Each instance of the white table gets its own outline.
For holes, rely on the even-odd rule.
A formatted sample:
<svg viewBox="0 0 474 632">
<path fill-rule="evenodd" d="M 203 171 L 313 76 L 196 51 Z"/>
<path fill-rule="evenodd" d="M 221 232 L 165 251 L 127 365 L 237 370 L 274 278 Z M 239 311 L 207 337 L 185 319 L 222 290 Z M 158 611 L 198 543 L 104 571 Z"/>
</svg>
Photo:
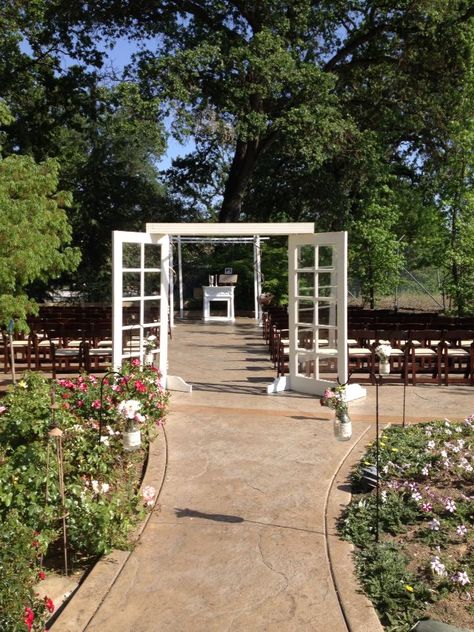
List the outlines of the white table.
<svg viewBox="0 0 474 632">
<path fill-rule="evenodd" d="M 203 286 L 203 317 L 205 321 L 213 320 L 228 321 L 234 321 L 234 286 Z M 227 316 L 211 316 L 210 311 L 210 303 L 213 301 L 219 301 L 226 302 L 227 310 Z"/>
</svg>

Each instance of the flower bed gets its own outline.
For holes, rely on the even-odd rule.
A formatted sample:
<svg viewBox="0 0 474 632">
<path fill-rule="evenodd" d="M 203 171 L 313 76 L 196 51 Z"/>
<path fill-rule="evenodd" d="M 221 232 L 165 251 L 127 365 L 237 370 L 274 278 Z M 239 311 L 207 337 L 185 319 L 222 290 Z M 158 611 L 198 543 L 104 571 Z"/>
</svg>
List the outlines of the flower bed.
<svg viewBox="0 0 474 632">
<path fill-rule="evenodd" d="M 168 395 L 161 386 L 158 373 L 153 367 L 141 367 L 135 360 L 118 374 L 111 374 L 99 380 L 91 375 L 53 382 L 36 373 L 27 374 L 3 399 L 0 413 L 0 629 L 12 631 L 43 630 L 45 620 L 55 607 L 48 598 L 40 600 L 35 596 L 34 587 L 44 576 L 49 557 L 61 550 L 63 539 L 62 524 L 65 515 L 69 564 L 79 565 L 115 548 L 128 548 L 130 532 L 153 503 L 155 491 L 148 487 L 140 497 L 138 489 L 147 446 L 157 433 L 167 411 Z M 141 449 L 127 452 L 122 448 L 122 433 L 132 421 L 141 431 L 143 440 Z M 133 419 L 123 414 L 124 402 L 133 401 Z M 61 471 L 64 479 L 64 494 L 62 494 Z"/>
<path fill-rule="evenodd" d="M 354 496 L 339 524 L 341 534 L 354 543 L 356 564 L 359 581 L 377 610 L 381 621 L 389 632 L 407 632 L 420 618 L 429 618 L 463 628 L 473 629 L 474 623 L 474 461 L 472 450 L 474 443 L 474 414 L 462 423 L 452 423 L 446 420 L 402 428 L 392 427 L 384 431 L 379 440 L 380 497 L 378 525 L 379 529 L 379 543 L 375 543 L 376 521 L 376 489 L 367 490 L 366 469 L 375 467 L 376 445 L 372 445 L 353 473 Z"/>
</svg>

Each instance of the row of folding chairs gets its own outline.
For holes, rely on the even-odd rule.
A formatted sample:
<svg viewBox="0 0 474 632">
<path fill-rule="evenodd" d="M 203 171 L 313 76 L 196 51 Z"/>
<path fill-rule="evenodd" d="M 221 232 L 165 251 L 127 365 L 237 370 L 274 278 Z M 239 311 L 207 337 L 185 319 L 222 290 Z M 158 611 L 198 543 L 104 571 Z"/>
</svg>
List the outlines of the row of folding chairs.
<svg viewBox="0 0 474 632">
<path fill-rule="evenodd" d="M 474 328 L 446 328 L 428 329 L 416 324 L 412 329 L 389 328 L 385 325 L 379 329 L 349 327 L 347 352 L 350 374 L 356 373 L 358 378 L 364 375 L 373 384 L 380 373 L 380 359 L 376 349 L 381 345 L 390 345 L 391 351 L 388 361 L 390 369 L 390 377 L 384 378 L 414 385 L 421 382 L 449 385 L 455 383 L 474 385 Z M 271 359 L 279 377 L 288 372 L 289 340 L 288 314 L 285 309 L 274 309 L 264 313 L 263 324 L 263 336 L 268 348 Z M 315 342 L 305 340 L 305 348 L 311 348 Z"/>
<path fill-rule="evenodd" d="M 390 310 L 368 310 L 357 308 L 349 308 L 348 313 L 348 322 L 350 327 L 358 328 L 397 329 L 401 330 L 414 329 L 474 329 L 474 317 L 470 316 L 464 317 L 453 317 L 438 313 L 420 312 L 402 312 Z"/>
<path fill-rule="evenodd" d="M 100 330 L 96 325 L 93 335 L 87 334 L 84 329 L 67 328 L 53 329 L 49 332 L 32 332 L 25 336 L 17 336 L 12 340 L 4 332 L 0 341 L 1 351 L 5 373 L 9 372 L 13 365 L 19 370 L 34 370 L 51 372 L 54 378 L 57 372 L 95 371 L 107 370 L 112 361 L 112 344 L 110 328 Z"/>
<path fill-rule="evenodd" d="M 380 373 L 380 359 L 376 349 L 381 345 L 390 345 L 391 351 L 388 361 L 390 368 L 390 379 L 398 379 L 407 384 L 415 384 L 424 382 L 449 385 L 455 383 L 474 385 L 474 330 L 466 329 L 417 329 L 409 330 L 387 329 L 356 329 L 350 328 L 349 333 L 348 350 L 349 368 L 352 373 L 366 373 L 373 382 Z"/>
<path fill-rule="evenodd" d="M 288 313 L 286 308 L 274 307 L 268 307 L 267 311 L 263 312 L 262 318 L 263 326 L 263 337 L 268 349 L 270 359 L 277 371 L 277 377 L 286 373 L 288 369 L 287 365 L 288 361 L 289 344 Z"/>
</svg>

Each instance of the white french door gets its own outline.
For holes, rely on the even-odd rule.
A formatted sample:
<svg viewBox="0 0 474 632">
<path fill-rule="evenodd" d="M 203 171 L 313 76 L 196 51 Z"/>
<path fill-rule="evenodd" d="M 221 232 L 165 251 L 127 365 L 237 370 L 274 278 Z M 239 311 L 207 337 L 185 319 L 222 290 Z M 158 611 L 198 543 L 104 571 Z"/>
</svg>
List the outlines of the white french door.
<svg viewBox="0 0 474 632">
<path fill-rule="evenodd" d="M 289 378 L 291 390 L 318 395 L 322 394 L 326 388 L 334 386 L 339 382 L 346 383 L 348 376 L 347 353 L 347 232 L 342 232 L 307 235 L 289 235 Z"/>
<path fill-rule="evenodd" d="M 119 370 L 124 360 L 138 358 L 143 365 L 147 339 L 151 336 L 155 336 L 155 347 L 152 351 L 154 358 L 154 365 L 161 371 L 163 384 L 166 384 L 167 375 L 169 310 L 168 303 L 169 279 L 169 264 L 170 248 L 168 235 L 154 235 L 147 233 L 113 231 L 113 368 Z"/>
</svg>

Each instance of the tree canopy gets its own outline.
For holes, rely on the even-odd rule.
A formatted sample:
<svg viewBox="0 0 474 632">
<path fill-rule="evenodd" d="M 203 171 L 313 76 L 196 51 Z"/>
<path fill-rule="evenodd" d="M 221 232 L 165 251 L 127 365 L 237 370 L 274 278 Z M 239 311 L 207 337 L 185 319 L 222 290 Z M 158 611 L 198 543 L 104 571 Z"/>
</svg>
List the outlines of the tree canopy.
<svg viewBox="0 0 474 632">
<path fill-rule="evenodd" d="M 7 28 L 0 37 L 0 81 L 16 121 L 4 142 L 7 153 L 27 152 L 40 161 L 56 155 L 61 163 L 61 185 L 73 192 L 74 200 L 70 212 L 75 242 L 85 253 L 79 275 L 90 278 L 95 265 L 105 269 L 104 248 L 111 228 L 134 228 L 146 220 L 197 218 L 222 221 L 283 219 L 313 221 L 319 230 L 349 230 L 352 255 L 368 297 L 392 287 L 405 255 L 417 263 L 433 261 L 434 245 L 451 261 L 461 242 L 453 243 L 445 210 L 458 208 L 447 201 L 447 161 L 460 137 L 453 119 L 463 129 L 462 116 L 466 116 L 466 86 L 472 73 L 474 8 L 469 0 L 380 3 L 374 0 L 338 1 L 284 0 L 99 0 L 93 3 L 41 0 L 23 7 L 11 2 L 2 18 Z M 194 137 L 196 150 L 178 159 L 166 174 L 159 174 L 155 163 L 164 150 L 164 120 L 172 120 L 170 133 L 179 139 Z M 131 41 L 137 53 L 122 76 L 111 73 L 106 64 L 109 49 L 120 37 Z M 375 262 L 356 256 L 376 242 L 391 259 L 378 281 L 371 272 Z M 445 286 L 465 274 L 466 266 L 452 266 Z M 457 190 L 466 179 L 450 179 Z M 459 304 L 460 292 L 448 290 Z M 463 238 L 471 232 L 464 226 Z"/>
<path fill-rule="evenodd" d="M 56 161 L 50 160 L 38 164 L 30 156 L 9 156 L 0 160 L 0 324 L 5 327 L 12 318 L 17 329 L 25 329 L 27 315 L 35 310 L 35 303 L 28 298 L 27 289 L 32 282 L 39 280 L 45 281 L 64 272 L 73 270 L 79 262 L 79 251 L 68 246 L 71 240 L 71 228 L 64 208 L 70 203 L 70 195 L 57 190 L 58 178 L 58 165 Z M 0 117 L 3 123 L 8 123 L 11 119 L 6 108 L 0 102 Z"/>
</svg>

